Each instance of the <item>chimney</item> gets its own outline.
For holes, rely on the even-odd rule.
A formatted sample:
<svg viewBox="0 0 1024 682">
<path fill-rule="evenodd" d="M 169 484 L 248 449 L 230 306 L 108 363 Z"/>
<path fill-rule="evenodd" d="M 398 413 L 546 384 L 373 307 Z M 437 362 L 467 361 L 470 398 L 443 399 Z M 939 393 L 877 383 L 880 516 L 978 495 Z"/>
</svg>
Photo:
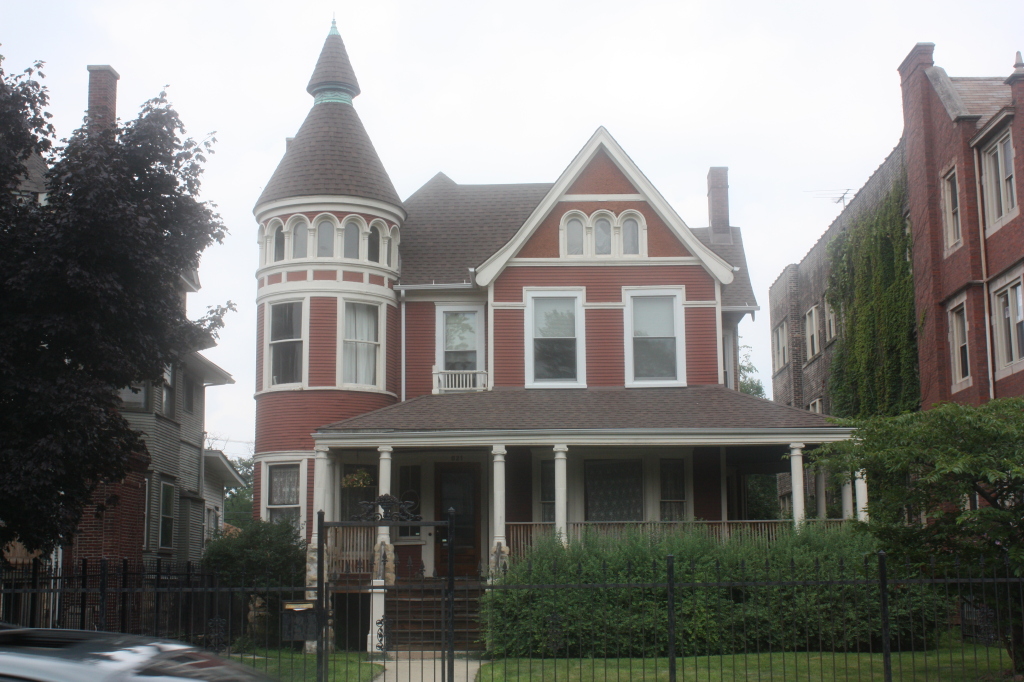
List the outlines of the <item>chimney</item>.
<svg viewBox="0 0 1024 682">
<path fill-rule="evenodd" d="M 116 105 L 117 85 L 120 75 L 109 65 L 89 65 L 88 110 L 87 114 L 90 127 L 112 128 L 116 121 Z"/>
<path fill-rule="evenodd" d="M 935 46 L 934 43 L 917 43 L 908 54 L 898 68 L 901 78 L 901 83 L 906 83 L 913 73 L 920 68 L 925 69 L 934 65 L 933 56 Z"/>
<path fill-rule="evenodd" d="M 732 237 L 729 215 L 728 184 L 728 167 L 710 167 L 708 176 L 709 226 L 712 244 L 732 244 Z"/>
</svg>

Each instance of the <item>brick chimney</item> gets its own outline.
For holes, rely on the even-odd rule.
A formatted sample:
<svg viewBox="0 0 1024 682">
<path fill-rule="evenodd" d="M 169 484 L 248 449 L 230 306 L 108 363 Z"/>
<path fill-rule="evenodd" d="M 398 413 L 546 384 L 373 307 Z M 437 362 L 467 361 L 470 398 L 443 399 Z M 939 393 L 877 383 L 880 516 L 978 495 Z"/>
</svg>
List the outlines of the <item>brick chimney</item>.
<svg viewBox="0 0 1024 682">
<path fill-rule="evenodd" d="M 715 244 L 732 244 L 732 239 L 729 214 L 728 183 L 728 167 L 710 167 L 708 175 L 708 187 L 709 219 L 711 242 Z"/>
<path fill-rule="evenodd" d="M 98 127 L 109 128 L 114 126 L 116 121 L 116 108 L 117 82 L 121 76 L 109 65 L 89 65 L 88 109 L 87 113 L 90 127 Z"/>
<path fill-rule="evenodd" d="M 935 46 L 934 43 L 926 43 L 922 42 L 915 45 L 908 54 L 898 68 L 903 83 L 906 83 L 913 73 L 920 69 L 928 68 L 934 65 L 933 55 Z"/>
</svg>

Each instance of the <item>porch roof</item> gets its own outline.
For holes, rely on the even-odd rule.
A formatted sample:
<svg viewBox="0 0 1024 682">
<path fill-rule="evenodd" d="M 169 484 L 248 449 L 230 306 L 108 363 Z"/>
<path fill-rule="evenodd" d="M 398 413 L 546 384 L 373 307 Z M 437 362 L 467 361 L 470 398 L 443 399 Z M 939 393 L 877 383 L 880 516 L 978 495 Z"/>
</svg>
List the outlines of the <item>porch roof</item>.
<svg viewBox="0 0 1024 682">
<path fill-rule="evenodd" d="M 823 416 L 755 397 L 717 385 L 631 389 L 622 388 L 550 389 L 499 388 L 482 392 L 427 395 L 322 427 L 313 436 L 319 443 L 354 446 L 358 443 L 413 442 L 420 444 L 514 444 L 558 442 L 585 444 L 641 443 L 775 444 L 803 441 L 809 444 L 847 439 L 852 430 L 832 424 Z"/>
</svg>

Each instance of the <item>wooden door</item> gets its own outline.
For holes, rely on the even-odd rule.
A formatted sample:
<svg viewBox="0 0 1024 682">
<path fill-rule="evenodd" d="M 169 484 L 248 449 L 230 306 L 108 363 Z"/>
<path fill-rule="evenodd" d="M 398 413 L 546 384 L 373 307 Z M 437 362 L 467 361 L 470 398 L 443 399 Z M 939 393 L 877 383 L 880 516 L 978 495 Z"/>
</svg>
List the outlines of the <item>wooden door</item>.
<svg viewBox="0 0 1024 682">
<path fill-rule="evenodd" d="M 455 576 L 477 576 L 480 559 L 481 510 L 480 499 L 480 484 L 481 472 L 479 463 L 437 463 L 435 471 L 435 513 L 438 520 L 446 519 L 448 508 L 455 508 L 454 524 L 455 528 Z M 446 576 L 448 569 L 448 540 L 446 527 L 437 527 L 435 534 L 435 563 L 438 576 Z"/>
</svg>

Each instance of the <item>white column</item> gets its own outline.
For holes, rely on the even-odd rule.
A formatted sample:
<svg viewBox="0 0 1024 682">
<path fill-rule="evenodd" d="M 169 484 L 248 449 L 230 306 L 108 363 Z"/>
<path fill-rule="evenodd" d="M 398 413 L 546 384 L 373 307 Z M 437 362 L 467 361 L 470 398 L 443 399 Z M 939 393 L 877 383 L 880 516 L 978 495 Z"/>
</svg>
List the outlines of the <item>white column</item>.
<svg viewBox="0 0 1024 682">
<path fill-rule="evenodd" d="M 318 538 L 317 529 L 317 513 L 325 508 L 327 490 L 329 486 L 328 475 L 328 465 L 327 448 L 318 446 L 315 453 L 314 474 L 313 487 L 314 485 L 313 506 L 313 524 L 311 540 L 311 544 L 315 546 Z"/>
<path fill-rule="evenodd" d="M 803 457 L 802 451 L 804 443 L 790 443 L 791 482 L 794 526 L 798 529 L 802 526 L 806 517 L 805 508 Z"/>
<path fill-rule="evenodd" d="M 826 478 L 824 469 L 820 468 L 816 468 L 815 483 L 815 490 L 817 518 L 822 519 L 827 519 L 826 490 Z"/>
<path fill-rule="evenodd" d="M 554 449 L 555 507 L 555 533 L 560 536 L 563 543 L 568 543 L 567 520 L 567 446 L 563 444 L 555 444 Z"/>
<path fill-rule="evenodd" d="M 869 520 L 868 509 L 868 490 L 864 470 L 860 470 L 855 473 L 855 481 L 854 485 L 856 501 L 856 514 L 859 521 L 867 522 Z"/>
<path fill-rule="evenodd" d="M 337 521 L 337 508 L 336 504 L 337 496 L 337 478 L 336 473 L 337 465 L 334 459 L 328 454 L 327 459 L 324 485 L 325 485 L 324 505 L 325 515 L 325 521 L 330 522 Z"/>
<path fill-rule="evenodd" d="M 506 451 L 503 445 L 496 445 L 492 446 L 493 470 L 493 516 L 494 522 L 492 547 L 496 547 L 500 542 L 502 547 L 508 547 L 506 535 L 506 492 L 505 459 Z"/>
<path fill-rule="evenodd" d="M 848 478 L 842 485 L 842 519 L 853 519 L 854 517 L 853 482 Z"/>
<path fill-rule="evenodd" d="M 392 447 L 387 445 L 378 447 L 379 457 L 378 484 L 378 496 L 387 495 L 391 494 Z M 377 543 L 390 544 L 390 526 L 383 525 L 378 527 L 378 532 Z"/>
</svg>

